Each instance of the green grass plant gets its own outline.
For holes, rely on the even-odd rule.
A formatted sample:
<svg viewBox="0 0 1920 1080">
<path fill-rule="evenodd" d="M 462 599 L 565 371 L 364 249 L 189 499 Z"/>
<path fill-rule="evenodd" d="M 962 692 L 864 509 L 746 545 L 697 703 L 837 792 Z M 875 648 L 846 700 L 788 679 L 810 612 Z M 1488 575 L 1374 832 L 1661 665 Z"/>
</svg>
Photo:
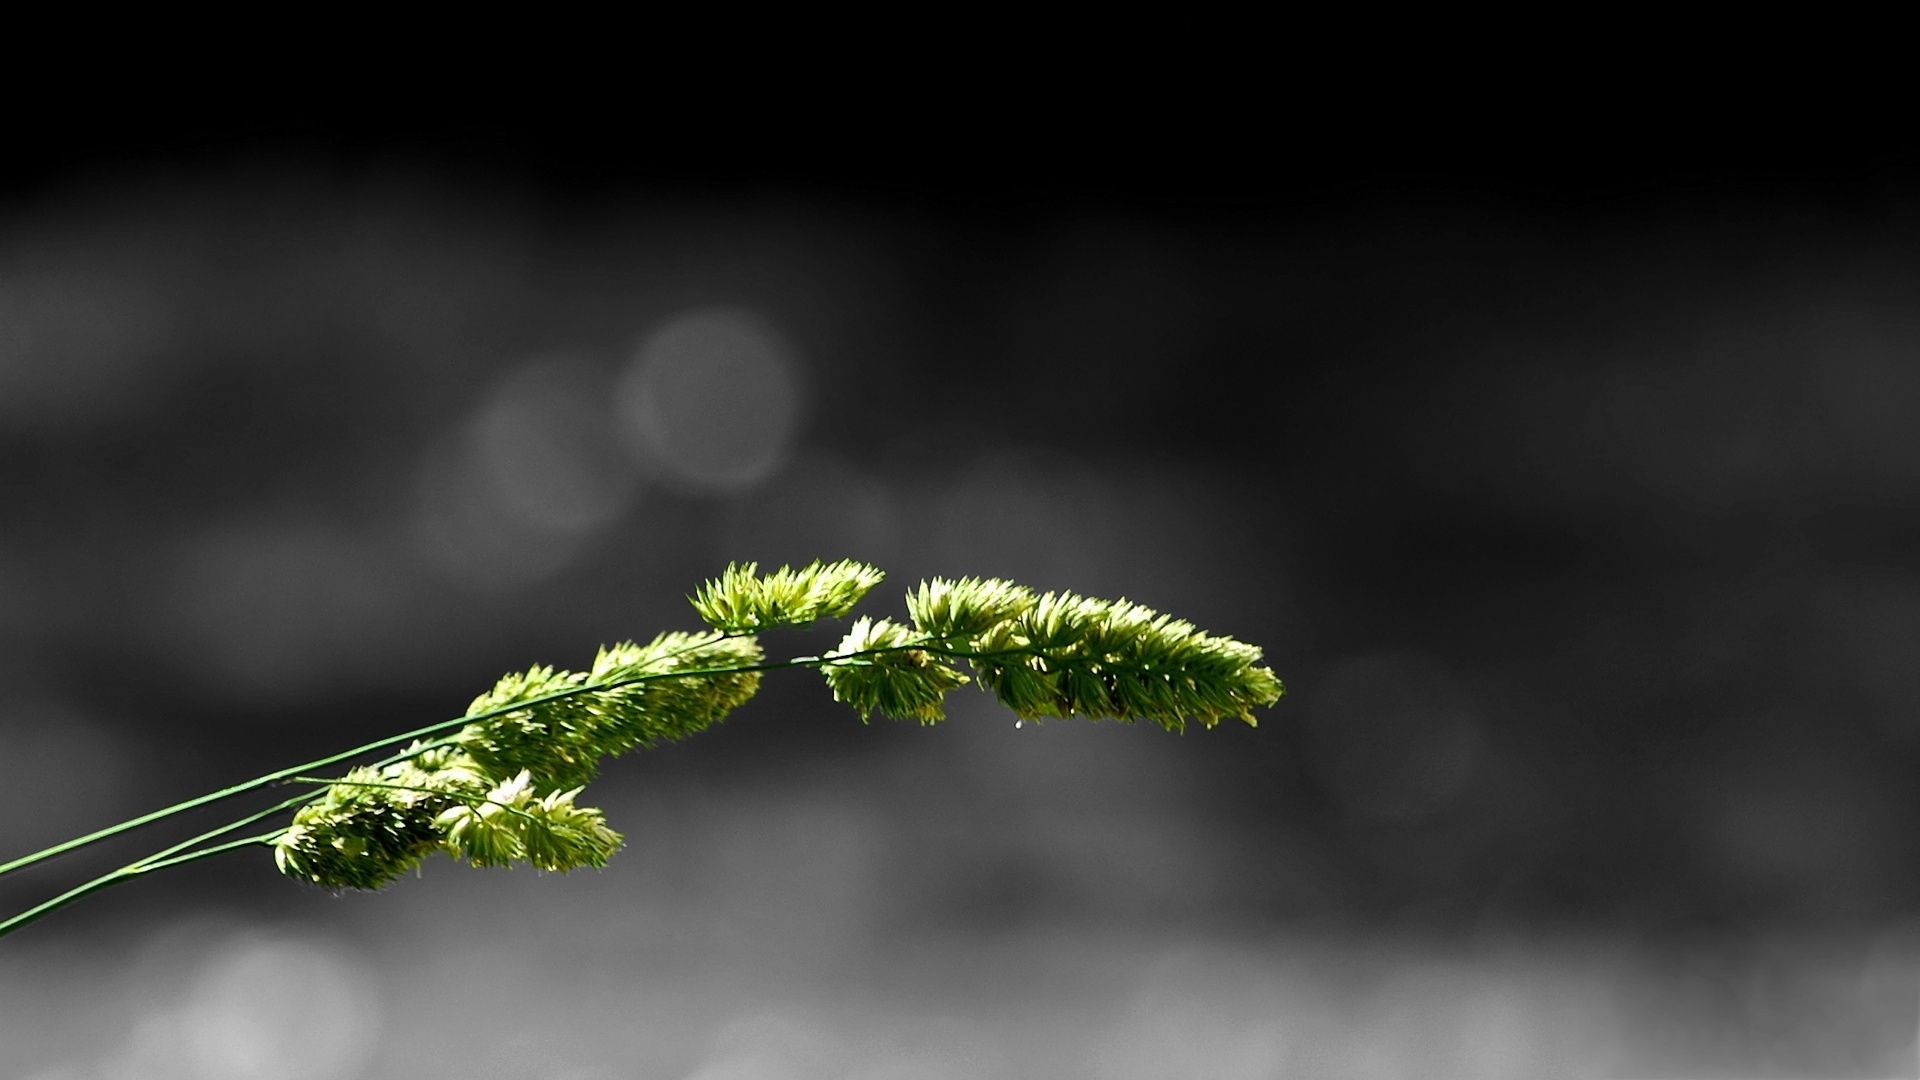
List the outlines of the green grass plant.
<svg viewBox="0 0 1920 1080">
<path fill-rule="evenodd" d="M 539 666 L 503 677 L 458 717 L 260 776 L 0 864 L 1 876 L 180 814 L 268 787 L 297 787 L 300 793 L 76 886 L 0 923 L 2 937 L 84 897 L 157 871 L 246 848 L 269 848 L 281 873 L 331 889 L 379 890 L 438 852 L 479 867 L 525 864 L 550 872 L 603 866 L 623 842 L 599 810 L 577 802 L 606 757 L 695 735 L 753 697 L 766 673 L 805 666 L 821 672 L 834 696 L 866 720 L 873 714 L 930 724 L 943 720 L 946 693 L 974 681 L 1025 721 L 1058 718 L 1149 720 L 1177 733 L 1193 720 L 1210 729 L 1226 718 L 1256 724 L 1254 709 L 1273 705 L 1285 691 L 1257 648 L 1129 602 L 1034 590 L 1000 579 L 932 579 L 906 596 L 907 620 L 857 618 L 836 650 L 769 661 L 757 641 L 758 632 L 846 617 L 885 576 L 871 565 L 845 560 L 761 573 L 755 564 L 732 565 L 689 598 L 708 629 L 604 647 L 585 671 Z M 291 819 L 267 831 L 233 836 L 285 814 Z M 314 774 L 350 764 L 339 777 Z"/>
</svg>

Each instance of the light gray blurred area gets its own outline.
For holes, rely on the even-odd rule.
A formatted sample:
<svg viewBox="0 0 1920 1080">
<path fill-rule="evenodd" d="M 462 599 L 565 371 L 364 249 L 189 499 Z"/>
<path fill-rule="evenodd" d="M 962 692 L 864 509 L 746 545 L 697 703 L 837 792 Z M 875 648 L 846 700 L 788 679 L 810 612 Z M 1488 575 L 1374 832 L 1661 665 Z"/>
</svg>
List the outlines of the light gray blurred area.
<svg viewBox="0 0 1920 1080">
<path fill-rule="evenodd" d="M 501 672 L 538 663 L 584 667 L 598 644 L 698 625 L 683 598 L 731 560 L 869 559 L 891 574 L 861 611 L 887 615 L 922 576 L 975 574 L 1136 600 L 1263 646 L 1291 693 L 1253 729 L 1024 724 L 968 688 L 940 727 L 858 721 L 808 672 L 782 672 L 719 730 L 612 762 L 581 802 L 602 806 L 628 845 L 603 872 L 476 871 L 437 859 L 382 894 L 336 896 L 277 876 L 266 853 L 242 852 L 105 892 L 0 942 L 0 1079 L 882 1080 L 1915 1076 L 1920 1054 L 1920 217 L 1904 191 L 1846 212 L 1792 199 L 1560 207 L 1454 194 L 1206 213 L 1087 200 L 997 209 L 779 187 L 575 194 L 400 158 L 371 168 L 276 158 L 88 175 L 0 204 L 0 751 L 7 785 L 0 860 L 277 767 L 456 715 Z M 188 833 L 161 830 L 0 881 L 9 913 Z M 813 632 L 770 636 L 774 652 L 832 646 Z"/>
</svg>

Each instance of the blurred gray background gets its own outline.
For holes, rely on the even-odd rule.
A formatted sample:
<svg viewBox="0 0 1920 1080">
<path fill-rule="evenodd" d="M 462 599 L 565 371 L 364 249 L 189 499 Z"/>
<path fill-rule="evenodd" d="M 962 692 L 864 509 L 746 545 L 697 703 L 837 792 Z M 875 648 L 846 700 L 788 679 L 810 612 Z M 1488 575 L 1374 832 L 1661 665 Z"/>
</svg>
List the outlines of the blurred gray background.
<svg viewBox="0 0 1920 1080">
<path fill-rule="evenodd" d="M 139 1077 L 759 1078 L 1912 1076 L 1920 988 L 1920 188 L 1901 172 L 1733 180 L 1714 174 L 1506 184 L 1359 175 L 958 173 L 650 172 L 446 147 L 284 140 L 61 159 L 0 196 L 0 755 L 8 785 L 1 857 L 277 767 L 457 714 L 501 672 L 536 662 L 584 666 L 599 643 L 698 625 L 683 597 L 730 560 L 869 559 L 892 575 L 862 610 L 888 614 L 921 576 L 977 574 L 1136 600 L 1263 646 L 1291 692 L 1258 726 L 1172 734 L 1115 724 L 1025 725 L 968 689 L 939 728 L 857 721 L 807 672 L 781 675 L 719 730 L 614 762 L 587 795 L 629 839 L 607 870 L 554 877 L 433 863 L 383 894 L 337 896 L 278 877 L 266 854 L 241 853 L 102 894 L 0 943 L 0 1076 L 48 1080 Z M 221 818 L 217 813 L 0 881 L 10 911 Z M 770 648 L 813 649 L 832 635 L 783 634 Z"/>
</svg>

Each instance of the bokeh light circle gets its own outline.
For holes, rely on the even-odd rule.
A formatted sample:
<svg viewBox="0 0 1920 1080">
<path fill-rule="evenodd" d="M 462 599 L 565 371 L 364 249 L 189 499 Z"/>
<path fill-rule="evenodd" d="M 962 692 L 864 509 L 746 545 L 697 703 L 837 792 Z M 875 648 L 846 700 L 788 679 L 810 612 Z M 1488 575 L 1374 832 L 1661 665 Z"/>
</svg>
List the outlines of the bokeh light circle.
<svg viewBox="0 0 1920 1080">
<path fill-rule="evenodd" d="M 649 333 L 620 382 L 617 403 L 627 444 L 634 455 L 671 484 L 698 492 L 721 493 L 749 489 L 776 473 L 784 465 L 803 410 L 803 391 L 794 349 L 772 325 L 753 312 L 736 308 L 712 308 L 683 313 Z"/>
<path fill-rule="evenodd" d="M 560 357 L 525 364 L 505 376 L 473 421 L 472 452 L 501 509 L 545 530 L 580 535 L 600 528 L 626 512 L 636 484 L 605 417 L 603 380 L 590 365 Z"/>
<path fill-rule="evenodd" d="M 418 499 L 411 525 L 412 541 L 427 565 L 438 575 L 463 589 L 484 593 L 509 591 L 548 579 L 571 563 L 591 538 L 616 525 L 633 507 L 642 487 L 621 445 L 608 405 L 610 377 L 599 365 L 579 358 L 547 357 L 526 362 L 504 373 L 463 425 L 441 437 L 426 453 L 418 474 Z"/>
</svg>

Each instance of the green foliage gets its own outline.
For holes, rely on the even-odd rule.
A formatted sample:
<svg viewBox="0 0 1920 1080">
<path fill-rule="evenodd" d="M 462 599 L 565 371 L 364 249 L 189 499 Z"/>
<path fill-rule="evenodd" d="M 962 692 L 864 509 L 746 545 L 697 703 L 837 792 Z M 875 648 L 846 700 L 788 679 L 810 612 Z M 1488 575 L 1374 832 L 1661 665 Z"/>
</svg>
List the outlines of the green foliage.
<svg viewBox="0 0 1920 1080">
<path fill-rule="evenodd" d="M 467 709 L 471 721 L 435 749 L 416 744 L 406 759 L 377 769 L 355 769 L 295 815 L 294 823 L 274 844 L 281 871 L 333 888 L 376 889 L 404 874 L 437 848 L 482 867 L 524 861 L 546 871 L 603 865 L 622 841 L 596 809 L 575 806 L 574 799 L 597 774 L 600 759 L 643 745 L 684 738 L 718 721 L 757 691 L 763 654 L 753 639 L 673 632 L 661 635 L 645 646 L 625 643 L 600 650 L 589 672 L 565 672 L 542 666 L 504 677 Z"/>
<path fill-rule="evenodd" d="M 933 722 L 943 715 L 939 697 L 966 677 L 926 657 L 941 655 L 966 658 L 979 683 L 1023 719 L 1072 717 L 1151 720 L 1172 731 L 1182 731 L 1188 718 L 1210 728 L 1230 716 L 1255 726 L 1254 707 L 1273 705 L 1285 691 L 1271 669 L 1259 665 L 1261 650 L 1230 638 L 1206 634 L 1190 624 L 1125 600 L 1109 601 L 1063 592 L 1037 595 L 1025 587 L 995 578 L 926 581 L 906 599 L 917 633 L 889 624 L 855 628 L 835 655 L 857 654 L 880 645 L 890 651 L 884 656 L 836 663 L 823 669 L 837 697 L 865 713 L 874 709 L 899 718 Z"/>
<path fill-rule="evenodd" d="M 524 771 L 490 791 L 484 801 L 464 803 L 446 809 L 435 820 L 434 825 L 445 833 L 443 845 L 453 856 L 467 859 L 473 866 L 506 866 L 524 860 L 539 869 L 562 872 L 581 866 L 602 867 L 623 842 L 620 835 L 607 827 L 601 810 L 574 806 L 580 787 L 539 796 L 532 789 L 530 773 Z"/>
<path fill-rule="evenodd" d="M 776 627 L 805 625 L 824 617 L 844 618 L 861 599 L 885 577 L 881 570 L 847 559 L 828 564 L 816 560 L 798 571 L 786 566 L 766 575 L 757 575 L 757 563 L 730 564 L 717 580 L 708 581 L 690 601 L 703 620 L 715 629 L 731 634 L 755 632 Z"/>
<path fill-rule="evenodd" d="M 699 592 L 692 604 L 717 629 L 703 634 L 668 633 L 643 646 L 628 643 L 601 650 L 589 671 L 567 672 L 541 666 L 505 677 L 468 707 L 469 722 L 438 749 L 376 770 L 357 769 L 300 812 L 274 846 L 282 870 L 332 887 L 373 888 L 394 879 L 437 848 L 482 867 L 524 861 L 549 871 L 602 865 L 621 842 L 596 810 L 575 806 L 574 797 L 596 776 L 601 758 L 701 731 L 752 697 L 764 656 L 746 629 L 798 624 L 845 613 L 881 579 L 880 571 L 856 562 L 816 563 L 757 576 L 755 564 L 733 565 Z M 927 580 L 906 597 L 911 624 L 860 617 L 834 652 L 807 661 L 819 667 L 834 696 L 867 720 L 873 713 L 930 724 L 945 719 L 944 694 L 973 680 L 948 661 L 967 661 L 980 683 L 1021 718 L 1146 718 L 1177 732 L 1192 718 L 1210 728 L 1228 716 L 1254 723 L 1253 707 L 1273 704 L 1284 691 L 1255 648 L 1132 603 L 1032 590 L 1000 579 Z"/>
<path fill-rule="evenodd" d="M 920 631 L 934 639 L 946 641 L 965 641 L 1023 615 L 1034 607 L 1038 599 L 1031 589 L 999 579 L 962 578 L 956 581 L 936 578 L 922 584 L 905 598 L 909 616 Z"/>
<path fill-rule="evenodd" d="M 1274 704 L 1285 690 L 1271 669 L 1258 665 L 1262 650 L 1227 637 L 1210 635 L 1185 622 L 1124 600 L 1108 601 L 1064 593 L 1046 593 L 1028 610 L 968 638 L 967 644 L 980 682 L 1023 718 L 1082 716 L 1088 718 L 1149 719 L 1172 731 L 1181 731 L 1189 717 L 1210 728 L 1227 717 L 1258 725 L 1252 709 Z"/>
<path fill-rule="evenodd" d="M 136 861 L 0 923 L 0 936 L 90 893 L 149 872 L 248 846 L 270 845 L 282 873 L 335 889 L 381 889 L 438 850 L 475 866 L 530 865 L 546 872 L 603 866 L 622 843 L 599 810 L 575 803 L 606 757 L 687 737 L 716 723 L 755 695 L 763 672 L 788 667 L 818 667 L 834 695 L 866 720 L 874 713 L 931 724 L 943 719 L 945 693 L 974 680 L 1021 717 L 1146 718 L 1177 732 L 1192 718 L 1210 728 L 1229 716 L 1254 724 L 1253 708 L 1272 705 L 1285 691 L 1256 648 L 1132 603 L 1033 590 L 1004 580 L 969 578 L 925 581 L 905 598 L 910 624 L 860 617 L 834 652 L 768 663 L 752 632 L 845 616 L 884 576 L 872 566 L 846 560 L 758 574 L 756 564 L 732 565 L 691 600 L 712 629 L 602 648 L 587 671 L 569 672 L 541 665 L 502 678 L 459 717 L 217 791 L 1 865 L 1 875 L 148 823 L 272 784 L 313 783 L 321 787 Z M 410 743 L 405 750 L 327 781 L 302 774 Z M 219 837 L 294 808 L 292 822 L 267 834 L 214 843 Z M 971 681 L 955 662 L 972 666 Z"/>
<path fill-rule="evenodd" d="M 581 786 L 596 778 L 600 758 L 618 755 L 634 747 L 681 739 L 703 730 L 752 697 L 759 685 L 759 673 L 750 669 L 762 663 L 763 653 L 753 638 L 726 637 L 716 632 L 693 634 L 675 632 L 661 635 L 645 646 L 624 643 L 600 650 L 589 672 L 566 672 L 540 667 L 502 678 L 491 691 L 474 699 L 466 714 L 475 720 L 453 737 L 496 783 L 526 769 L 541 790 Z"/>
<path fill-rule="evenodd" d="M 522 860 L 544 870 L 563 871 L 581 866 L 602 867 L 623 839 L 606 825 L 602 811 L 573 805 L 580 788 L 536 794 L 529 770 L 493 785 L 467 754 L 444 747 L 378 769 L 357 768 L 329 786 L 321 799 L 302 808 L 274 844 L 276 864 L 283 873 L 335 888 L 378 889 L 407 872 L 437 849 L 478 867 L 503 866 Z"/>
<path fill-rule="evenodd" d="M 445 810 L 486 798 L 493 785 L 467 755 L 445 748 L 424 750 L 418 742 L 408 751 L 416 756 L 381 767 L 357 768 L 326 788 L 320 798 L 297 811 L 291 824 L 274 842 L 274 857 L 281 872 L 335 888 L 377 889 L 406 873 L 442 844 L 446 834 L 436 821 Z"/>
<path fill-rule="evenodd" d="M 917 720 L 926 725 L 944 719 L 943 700 L 946 691 L 968 683 L 968 677 L 938 660 L 923 647 L 929 643 L 928 636 L 887 620 L 874 621 L 864 617 L 856 621 L 847 637 L 821 668 L 836 700 L 852 705 L 864 722 L 874 710 L 896 718 Z"/>
</svg>

